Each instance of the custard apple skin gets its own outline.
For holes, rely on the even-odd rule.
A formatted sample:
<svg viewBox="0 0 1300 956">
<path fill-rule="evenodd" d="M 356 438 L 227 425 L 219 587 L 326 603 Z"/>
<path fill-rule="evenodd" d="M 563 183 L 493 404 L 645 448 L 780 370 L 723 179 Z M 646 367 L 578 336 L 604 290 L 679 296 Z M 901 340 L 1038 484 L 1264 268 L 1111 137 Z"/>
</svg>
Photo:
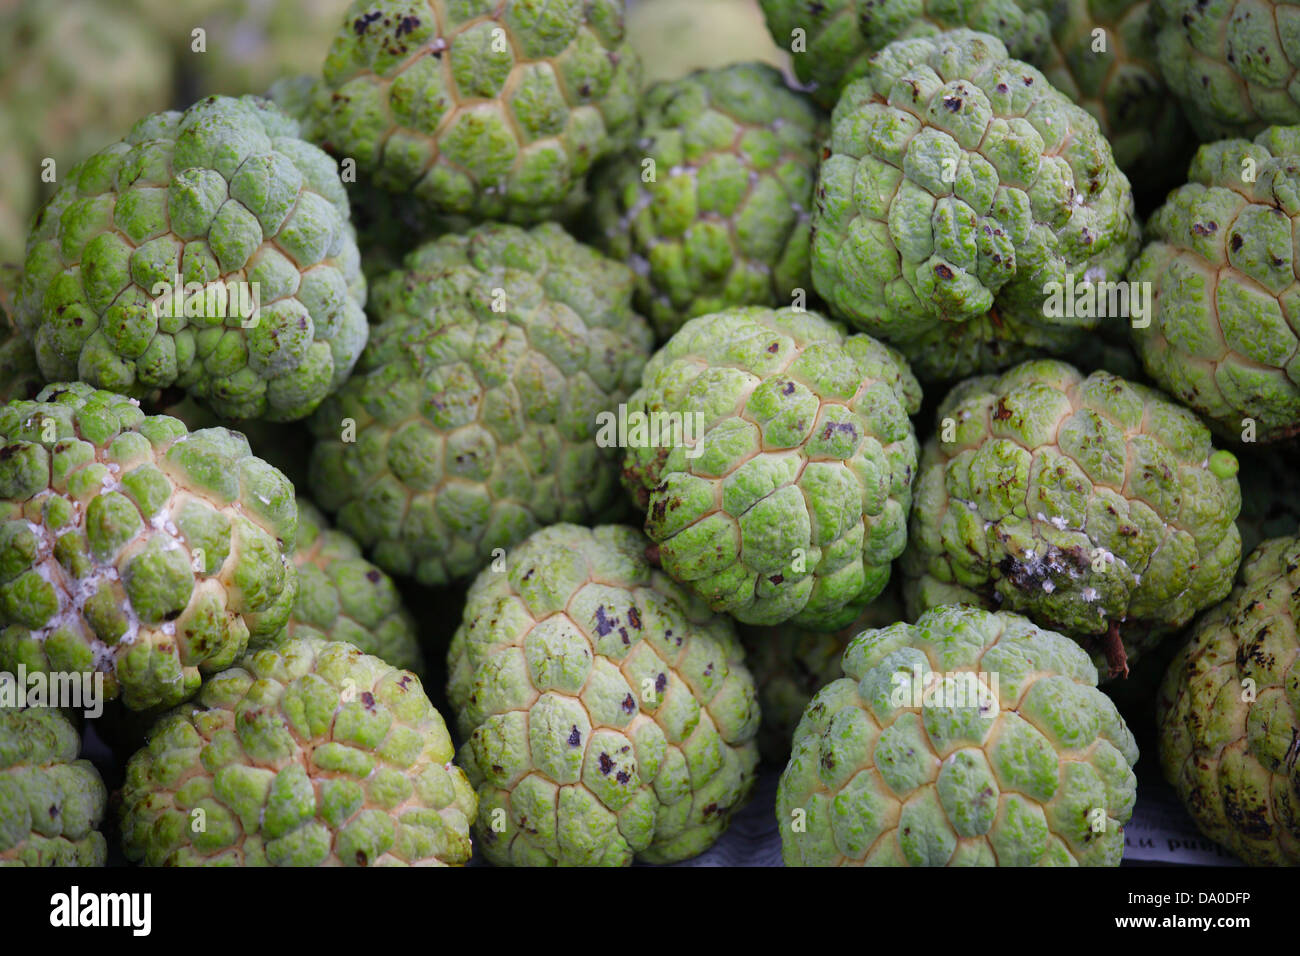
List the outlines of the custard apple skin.
<svg viewBox="0 0 1300 956">
<path fill-rule="evenodd" d="M 1240 559 L 1240 536 L 1234 522 L 1241 504 L 1235 456 L 1212 448 L 1209 430 L 1191 413 L 1154 390 L 1100 371 L 1085 376 L 1063 362 L 1043 360 L 1025 363 L 1001 375 L 970 379 L 950 391 L 936 414 L 937 431 L 923 451 L 903 569 L 905 598 L 912 616 L 933 606 L 962 603 L 1013 611 L 1078 640 L 1102 669 L 1123 670 L 1115 629 L 1129 664 L 1163 637 L 1185 626 L 1195 613 L 1225 598 Z"/>
<path fill-rule="evenodd" d="M 615 259 L 632 263 L 637 279 L 635 303 L 665 340 L 687 319 L 739 305 L 789 303 L 797 290 L 810 293 L 809 258 L 810 220 L 822 128 L 818 109 L 802 94 L 788 88 L 779 71 L 763 64 L 747 63 L 692 74 L 687 78 L 651 87 L 642 103 L 642 134 L 635 148 L 604 164 L 593 183 L 595 234 L 602 249 Z M 653 181 L 644 181 L 647 161 L 653 161 Z"/>
<path fill-rule="evenodd" d="M 1173 192 L 1148 222 L 1149 240 L 1130 272 L 1131 281 L 1151 285 L 1153 311 L 1148 325 L 1131 328 L 1132 340 L 1152 381 L 1211 422 L 1218 433 L 1237 441 L 1272 442 L 1300 434 L 1300 300 L 1294 292 L 1296 263 L 1291 234 L 1300 220 L 1300 125 L 1267 129 L 1250 142 L 1236 138 L 1200 147 L 1188 171 L 1188 183 Z"/>
<path fill-rule="evenodd" d="M 892 560 L 902 552 L 919 448 L 909 416 L 920 409 L 920 388 L 903 358 L 865 334 L 845 336 L 843 327 L 812 312 L 746 306 L 690 320 L 647 364 L 640 389 L 628 400 L 628 420 L 647 423 L 640 433 L 630 427 L 624 461 L 624 482 L 645 515 L 644 527 L 665 570 L 711 606 L 753 626 L 781 623 L 830 631 L 846 625 L 887 585 Z M 656 424 L 673 421 L 690 427 L 655 437 Z"/>
<path fill-rule="evenodd" d="M 1049 82 L 1094 117 L 1103 135 L 1110 144 L 1117 164 L 1127 175 L 1137 196 L 1160 196 L 1176 183 L 1197 142 L 1176 98 L 1170 93 L 1156 63 L 1156 0 L 1057 0 L 1051 6 L 1052 42 L 1045 58 L 1026 57 L 1039 65 Z"/>
<path fill-rule="evenodd" d="M 1124 850 L 1123 826 L 1131 816 L 1136 794 L 1137 745 L 1113 703 L 1097 687 L 1097 672 L 1077 644 L 1016 614 L 953 605 L 930 610 L 913 625 L 901 623 L 859 634 L 844 651 L 844 675 L 815 695 L 795 733 L 793 753 L 778 785 L 777 814 L 786 865 L 1037 866 L 1118 866 Z"/>
<path fill-rule="evenodd" d="M 746 654 L 746 664 L 755 682 L 762 719 L 758 738 L 761 755 L 769 765 L 784 767 L 790 756 L 793 735 L 811 698 L 825 685 L 842 676 L 841 659 L 845 649 L 852 639 L 865 630 L 887 626 L 904 619 L 903 605 L 892 580 L 891 585 L 845 628 L 829 632 L 787 626 L 738 628 Z"/>
<path fill-rule="evenodd" d="M 416 677 L 346 643 L 307 638 L 252 652 L 207 683 L 196 700 L 159 719 L 146 744 L 127 764 L 120 817 L 123 851 L 128 860 L 150 866 L 320 866 L 462 865 L 471 857 L 470 827 L 477 800 L 462 771 L 452 763 L 454 749 L 445 724 Z M 200 810 L 205 828 L 195 826 Z"/>
<path fill-rule="evenodd" d="M 316 440 L 309 469 L 313 499 L 387 571 L 434 585 L 473 577 L 499 550 L 513 546 L 539 527 L 559 521 L 587 522 L 618 506 L 618 450 L 597 443 L 598 414 L 614 411 L 634 388 L 652 346 L 651 328 L 632 309 L 632 271 L 572 239 L 555 223 L 527 229 L 510 225 L 488 224 L 421 246 L 407 256 L 403 269 L 375 282 L 372 306 L 380 322 L 352 380 L 322 406 L 309 423 Z"/>
<path fill-rule="evenodd" d="M 949 380 L 983 371 L 994 371 L 1036 355 L 1069 352 L 1100 318 L 1077 318 L 1051 306 L 1053 284 L 1117 282 L 1136 251 L 1139 239 L 1131 189 L 1092 117 L 1052 88 L 1038 70 L 1008 56 L 1003 43 L 988 35 L 960 29 L 934 37 L 895 42 L 869 60 L 866 75 L 850 84 L 834 110 L 830 142 L 820 171 L 813 217 L 812 274 L 814 287 L 836 317 L 895 346 L 910 360 L 922 381 Z"/>
<path fill-rule="evenodd" d="M 832 109 L 847 86 L 870 71 L 869 58 L 890 43 L 905 38 L 932 37 L 950 29 L 966 27 L 998 36 L 1015 57 L 1031 61 L 1050 45 L 1050 0 L 760 0 L 772 38 L 782 50 L 792 50 L 791 62 L 800 81 L 812 85 L 812 94 L 825 109 Z M 802 49 L 795 47 L 795 31 L 801 31 Z"/>
<path fill-rule="evenodd" d="M 1252 865 L 1300 865 L 1300 774 L 1294 758 L 1295 739 L 1300 732 L 1300 709 L 1295 694 L 1300 657 L 1296 621 L 1300 614 L 1300 538 L 1293 536 L 1266 540 L 1245 560 L 1231 596 L 1201 617 L 1167 671 L 1158 701 L 1160 767 L 1202 832 Z"/>
<path fill-rule="evenodd" d="M 351 159 L 377 186 L 413 197 L 437 212 L 524 223 L 569 216 L 581 205 L 587 174 L 595 162 L 627 146 L 635 134 L 641 64 L 624 38 L 623 0 L 354 0 L 325 60 L 316 131 L 328 151 Z"/>
<path fill-rule="evenodd" d="M 713 844 L 750 793 L 756 776 L 759 711 L 732 622 L 705 607 L 645 560 L 646 539 L 633 528 L 607 525 L 591 529 L 562 524 L 540 530 L 506 555 L 504 569 L 486 568 L 474 583 L 448 654 L 448 697 L 456 711 L 462 744 L 459 758 L 479 797 L 478 844 L 487 860 L 498 865 L 629 865 L 634 861 L 667 864 L 697 855 Z"/>
<path fill-rule="evenodd" d="M 226 419 L 296 420 L 306 416 L 348 376 L 366 340 L 365 289 L 345 192 L 333 159 L 298 137 L 296 123 L 267 100 L 210 96 L 182 112 L 158 112 L 139 121 L 125 138 L 76 165 L 34 221 L 17 302 L 18 322 L 34 343 L 41 369 L 49 380 L 77 380 L 143 398 L 169 386 L 185 390 Z M 174 287 L 176 275 L 207 288 L 180 304 L 158 293 Z M 258 295 L 259 308 L 253 315 L 241 315 L 239 298 L 215 294 L 216 287 Z"/>
<path fill-rule="evenodd" d="M 414 618 L 403 605 L 394 580 L 363 557 L 360 547 L 348 535 L 330 526 L 327 520 L 306 498 L 297 498 L 299 521 L 293 560 L 298 570 L 299 586 L 294 608 L 281 639 L 312 637 L 332 641 L 345 641 L 401 670 L 409 670 L 423 678 L 425 670 Z"/>
<path fill-rule="evenodd" d="M 80 383 L 47 385 L 33 401 L 14 401 L 0 408 L 0 671 L 104 674 L 105 699 L 120 698 L 132 710 L 174 705 L 195 694 L 205 676 L 229 666 L 249 644 L 269 641 L 287 621 L 297 593 L 297 578 L 290 555 L 298 524 L 292 486 L 282 474 L 252 454 L 243 435 L 220 428 L 189 432 L 177 418 L 144 415 L 133 400 Z"/>
<path fill-rule="evenodd" d="M 14 296 L 21 272 L 15 267 L 0 262 L 0 404 L 13 400 L 34 398 L 44 383 L 37 363 L 34 349 L 18 327 L 14 315 Z"/>
<path fill-rule="evenodd" d="M 0 868 L 32 866 L 103 866 L 106 861 L 106 841 L 99 829 L 106 809 L 107 792 L 98 772 L 89 761 L 77 759 L 81 743 L 76 727 L 56 709 L 0 706 Z"/>
<path fill-rule="evenodd" d="M 1293 78 L 1300 59 L 1300 4 L 1283 0 L 1155 0 L 1158 10 L 1157 58 L 1161 72 L 1202 141 L 1238 136 L 1252 136 L 1270 125 L 1300 123 L 1300 92 Z"/>
</svg>

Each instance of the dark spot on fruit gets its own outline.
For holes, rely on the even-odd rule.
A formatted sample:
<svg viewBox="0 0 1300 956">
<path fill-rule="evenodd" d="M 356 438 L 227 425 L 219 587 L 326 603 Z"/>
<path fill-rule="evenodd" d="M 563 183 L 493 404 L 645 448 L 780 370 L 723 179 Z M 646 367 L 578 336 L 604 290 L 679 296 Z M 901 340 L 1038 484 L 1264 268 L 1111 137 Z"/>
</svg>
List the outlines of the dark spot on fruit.
<svg viewBox="0 0 1300 956">
<path fill-rule="evenodd" d="M 596 616 L 596 632 L 599 637 L 604 637 L 614 629 L 616 622 L 607 617 L 604 605 L 597 607 Z"/>
<path fill-rule="evenodd" d="M 787 382 L 782 388 L 782 394 L 787 395 L 793 394 L 795 390 L 795 386 L 793 382 Z"/>
<path fill-rule="evenodd" d="M 368 859 L 366 853 L 361 850 L 357 850 L 355 856 L 357 865 L 362 866 L 368 866 Z"/>
<path fill-rule="evenodd" d="M 939 263 L 934 268 L 935 273 L 940 279 L 948 280 L 952 279 L 954 276 L 952 269 L 943 263 Z"/>
<path fill-rule="evenodd" d="M 777 575 L 772 575 L 769 579 L 772 584 L 780 585 L 784 580 L 783 575 L 779 574 L 775 574 Z"/>
<path fill-rule="evenodd" d="M 361 694 L 360 699 L 364 707 L 368 710 L 373 710 L 375 706 L 375 698 L 371 692 L 368 691 Z"/>
<path fill-rule="evenodd" d="M 634 605 L 628 609 L 628 619 L 630 626 L 638 630 L 642 629 L 642 621 L 638 610 Z"/>
<path fill-rule="evenodd" d="M 626 713 L 630 715 L 634 713 L 637 709 L 636 701 L 630 693 L 626 695 L 621 704 L 621 709 Z"/>
<path fill-rule="evenodd" d="M 952 113 L 956 113 L 961 110 L 963 103 L 962 99 L 955 97 L 945 97 L 943 101 L 943 107 Z"/>
<path fill-rule="evenodd" d="M 353 23 L 353 31 L 358 36 L 364 36 L 368 29 L 368 27 L 383 15 L 378 12 L 372 12 L 363 15 L 355 19 Z"/>
<path fill-rule="evenodd" d="M 600 772 L 604 775 L 608 776 L 615 766 L 614 762 L 607 753 L 602 752 L 599 757 L 598 764 Z"/>
<path fill-rule="evenodd" d="M 667 681 L 666 674 L 661 672 L 656 676 L 655 687 L 656 693 L 661 693 L 666 689 Z"/>
<path fill-rule="evenodd" d="M 576 725 L 572 725 L 569 737 L 567 739 L 568 746 L 575 747 L 580 746 L 581 742 L 581 735 Z"/>
<path fill-rule="evenodd" d="M 1194 234 L 1201 236 L 1209 236 L 1217 233 L 1217 222 L 1211 221 L 1206 223 L 1196 222 L 1192 224 L 1191 229 Z"/>
</svg>

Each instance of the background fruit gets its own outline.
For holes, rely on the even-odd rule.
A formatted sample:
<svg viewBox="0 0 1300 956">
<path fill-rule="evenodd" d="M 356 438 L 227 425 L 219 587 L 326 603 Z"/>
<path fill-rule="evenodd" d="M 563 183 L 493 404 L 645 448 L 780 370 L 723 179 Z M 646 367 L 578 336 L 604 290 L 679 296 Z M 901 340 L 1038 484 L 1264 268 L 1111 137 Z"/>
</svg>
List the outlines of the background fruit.
<svg viewBox="0 0 1300 956">
<path fill-rule="evenodd" d="M 1300 333 L 1300 304 L 1294 292 L 1296 265 L 1291 233 L 1300 215 L 1300 126 L 1265 129 L 1252 143 L 1237 138 L 1200 147 L 1188 171 L 1188 184 L 1172 192 L 1147 225 L 1149 241 L 1130 272 L 1130 281 L 1152 286 L 1153 313 L 1148 327 L 1132 328 L 1133 341 L 1151 378 L 1164 390 L 1211 421 L 1220 434 L 1239 441 L 1254 433 L 1250 440 L 1275 441 L 1300 433 Z"/>
<path fill-rule="evenodd" d="M 1300 789 L 1294 761 L 1295 741 L 1300 730 L 1300 712 L 1294 695 L 1300 646 L 1296 632 L 1296 594 L 1300 589 L 1300 538 L 1288 537 L 1266 541 L 1245 560 L 1232 595 L 1198 620 L 1188 642 L 1170 666 L 1159 694 L 1160 766 L 1202 832 L 1253 865 L 1295 865 L 1300 862 Z"/>
<path fill-rule="evenodd" d="M 286 623 L 298 581 L 289 554 L 297 524 L 292 485 L 280 473 L 251 454 L 243 435 L 220 428 L 189 433 L 178 419 L 145 416 L 131 399 L 77 383 L 47 386 L 33 402 L 14 400 L 0 410 L 0 671 L 103 672 L 106 697 L 122 696 L 127 706 L 138 709 L 176 704 L 196 692 L 204 676 L 228 666 L 249 644 L 267 641 Z"/>
<path fill-rule="evenodd" d="M 486 569 L 471 588 L 463 619 L 448 656 L 449 690 L 463 740 L 459 757 L 478 792 L 480 812 L 476 829 L 480 848 L 491 863 L 519 865 L 628 865 L 634 860 L 668 862 L 692 857 L 712 845 L 749 793 L 759 755 L 753 740 L 759 717 L 752 684 L 730 621 L 709 611 L 644 560 L 645 539 L 631 527 L 555 525 L 537 532 L 507 555 L 504 570 Z"/>
<path fill-rule="evenodd" d="M 1268 125 L 1300 123 L 1300 106 L 1294 88 L 1294 75 L 1300 52 L 1295 47 L 1295 33 L 1300 6 L 1288 0 L 1224 0 L 1212 4 L 1195 0 L 1157 0 L 1160 27 L 1157 39 L 1158 61 L 1162 74 L 1203 141 L 1235 135 L 1252 135 Z"/>
<path fill-rule="evenodd" d="M 44 381 L 37 366 L 36 357 L 31 345 L 20 332 L 14 318 L 14 294 L 20 275 L 20 269 L 0 263 L 0 402 L 7 402 L 14 399 L 34 398 Z"/>
<path fill-rule="evenodd" d="M 646 514 L 645 526 L 665 570 L 719 611 L 727 611 L 743 623 L 765 625 L 784 623 L 830 630 L 845 626 L 886 586 L 892 561 L 903 549 L 917 452 L 916 437 L 907 415 L 920 409 L 920 388 L 898 353 L 865 335 L 844 336 L 842 327 L 811 312 L 753 307 L 734 309 L 689 321 L 646 365 L 641 387 L 628 401 L 629 421 L 644 415 L 641 435 L 629 430 L 624 467 L 624 482 Z M 677 421 L 676 432 L 656 424 Z"/>
<path fill-rule="evenodd" d="M 794 31 L 801 31 L 805 49 L 792 55 L 794 70 L 803 82 L 812 84 L 812 93 L 827 110 L 833 107 L 848 84 L 868 72 L 867 59 L 894 40 L 912 37 L 930 37 L 947 30 L 966 27 L 999 36 L 1016 58 L 1027 59 L 1045 50 L 1050 43 L 1047 0 L 979 0 L 958 4 L 947 0 L 759 0 L 775 43 L 784 51 L 794 48 Z"/>
<path fill-rule="evenodd" d="M 601 0 L 555 4 L 521 0 L 456 2 L 452 0 L 353 0 L 325 61 L 317 135 L 329 151 L 356 159 L 358 168 L 380 187 L 408 195 L 442 213 L 471 214 L 481 218 L 533 222 L 574 212 L 580 205 L 585 176 L 594 162 L 626 146 L 634 134 L 640 63 L 624 39 L 621 1 Z"/>
<path fill-rule="evenodd" d="M 1240 557 L 1240 539 L 1234 521 L 1241 505 L 1234 456 L 1212 449 L 1209 432 L 1195 416 L 1154 390 L 1099 371 L 1085 377 L 1065 363 L 1043 360 L 1023 364 L 1000 376 L 970 379 L 951 391 L 936 415 L 938 431 L 924 448 L 904 560 L 905 592 L 910 612 L 961 602 L 1016 611 L 1079 640 L 1101 667 L 1118 672 L 1160 638 L 1186 625 L 1196 612 L 1225 598 Z"/>
<path fill-rule="evenodd" d="M 786 865 L 1118 865 L 1124 849 L 1123 829 L 1135 804 L 1137 746 L 1114 705 L 1097 687 L 1097 672 L 1076 644 L 1015 614 L 986 612 L 970 607 L 943 607 L 926 612 L 914 625 L 898 624 L 860 634 L 844 653 L 844 676 L 816 694 L 795 734 L 793 754 L 779 784 L 777 813 Z"/>
<path fill-rule="evenodd" d="M 458 865 L 470 858 L 469 824 L 475 814 L 476 800 L 461 771 L 451 763 L 454 749 L 441 717 L 429 702 L 417 678 L 345 643 L 306 639 L 251 653 L 207 683 L 196 701 L 159 720 L 146 746 L 128 764 L 121 811 L 123 849 L 128 859 L 146 865 Z M 201 809 L 207 829 L 195 830 L 190 823 Z"/>
<path fill-rule="evenodd" d="M 612 257 L 635 265 L 637 307 L 653 321 L 660 336 L 666 339 L 688 318 L 746 304 L 790 303 L 795 290 L 810 294 L 808 266 L 810 221 L 822 123 L 813 103 L 787 86 L 778 71 L 765 65 L 746 63 L 703 72 L 652 87 L 642 100 L 642 134 L 634 148 L 608 161 L 594 181 L 594 228 L 599 245 Z"/>
<path fill-rule="evenodd" d="M 634 386 L 650 349 L 650 328 L 631 309 L 632 271 L 573 240 L 555 223 L 532 228 L 487 224 L 425 244 L 406 257 L 403 269 L 375 282 L 371 312 L 381 320 L 352 380 L 317 412 L 310 424 L 317 441 L 310 466 L 313 497 L 385 570 L 434 585 L 474 575 L 500 549 L 510 548 L 539 527 L 559 521 L 587 521 L 609 513 L 617 506 L 617 450 L 597 443 L 598 413 L 614 411 Z M 344 431 L 355 422 L 355 438 Z"/>
<path fill-rule="evenodd" d="M 299 585 L 295 606 L 282 636 L 290 638 L 315 637 L 332 641 L 345 641 L 399 669 L 409 670 L 422 677 L 425 663 L 417 641 L 415 620 L 403 606 L 394 581 L 362 556 L 360 548 L 349 536 L 333 528 L 313 505 L 299 496 L 298 501 L 299 524 L 293 559 L 298 569 Z"/>
<path fill-rule="evenodd" d="M 746 664 L 755 681 L 762 718 L 758 740 L 764 761 L 783 768 L 790 756 L 792 736 L 810 700 L 821 687 L 842 676 L 841 661 L 844 650 L 853 638 L 865 630 L 885 626 L 903 619 L 903 607 L 895 588 L 890 587 L 868 605 L 854 621 L 840 630 L 831 632 L 812 630 L 784 625 L 764 628 L 742 627 L 739 631 L 746 653 Z"/>
<path fill-rule="evenodd" d="M 1093 115 L 1112 149 L 1117 164 L 1126 173 L 1138 195 L 1157 202 L 1178 181 L 1180 172 L 1194 148 L 1194 139 L 1178 102 L 1170 93 L 1156 63 L 1156 0 L 1056 0 L 1051 7 L 1053 41 L 1041 65 L 1046 78 L 1058 89 Z"/>
<path fill-rule="evenodd" d="M 989 35 L 957 30 L 934 37 L 895 42 L 869 61 L 866 74 L 848 87 L 833 113 L 831 140 L 821 167 L 813 219 L 812 284 L 835 315 L 901 349 L 922 379 L 942 380 L 1004 367 L 1035 354 L 1067 351 L 1099 320 L 1055 313 L 1049 300 L 1052 284 L 1117 282 L 1137 248 L 1138 232 L 1130 187 L 1092 117 L 1053 89 L 1038 70 L 1009 57 L 1003 44 Z"/>
<path fill-rule="evenodd" d="M 75 726 L 57 710 L 41 708 L 18 709 L 0 705 L 0 866 L 103 866 L 107 858 L 105 839 L 98 829 L 104 815 L 108 795 L 99 774 L 88 761 L 77 759 L 81 742 Z"/>
<path fill-rule="evenodd" d="M 34 341 L 42 372 L 51 380 L 77 379 L 139 397 L 174 385 L 199 398 L 224 418 L 286 421 L 303 417 L 347 377 L 366 339 L 365 292 L 346 197 L 333 160 L 297 136 L 297 124 L 267 100 L 210 97 L 183 112 L 158 113 L 142 119 L 122 142 L 108 147 L 76 166 L 34 223 L 17 304 L 19 324 Z M 158 306 L 158 283 L 174 286 L 178 274 L 184 282 L 257 296 L 259 311 L 250 315 L 236 298 L 205 294 L 202 301 Z"/>
</svg>

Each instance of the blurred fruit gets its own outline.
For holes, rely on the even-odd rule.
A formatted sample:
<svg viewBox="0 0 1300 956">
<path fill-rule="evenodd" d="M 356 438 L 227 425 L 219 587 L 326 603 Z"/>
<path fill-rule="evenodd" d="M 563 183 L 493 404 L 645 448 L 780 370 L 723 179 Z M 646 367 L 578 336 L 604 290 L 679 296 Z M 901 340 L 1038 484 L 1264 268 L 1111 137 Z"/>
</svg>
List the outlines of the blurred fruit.
<svg viewBox="0 0 1300 956">
<path fill-rule="evenodd" d="M 758 61 L 788 72 L 790 65 L 789 55 L 776 45 L 768 33 L 757 0 L 628 0 L 626 17 L 628 42 L 642 61 L 645 85 L 679 79 L 696 70 L 715 69 L 737 63 Z"/>
</svg>

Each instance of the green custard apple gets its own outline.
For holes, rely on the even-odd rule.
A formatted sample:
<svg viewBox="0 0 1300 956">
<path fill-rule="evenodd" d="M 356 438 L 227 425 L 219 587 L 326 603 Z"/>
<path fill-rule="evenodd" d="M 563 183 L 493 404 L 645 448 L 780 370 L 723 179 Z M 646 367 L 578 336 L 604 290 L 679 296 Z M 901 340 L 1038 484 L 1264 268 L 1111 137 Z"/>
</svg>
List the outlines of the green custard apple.
<svg viewBox="0 0 1300 956">
<path fill-rule="evenodd" d="M 789 88 L 778 70 L 764 64 L 748 63 L 698 72 L 651 88 L 642 101 L 642 137 L 632 149 L 606 163 L 594 182 L 594 227 L 600 245 L 614 258 L 632 263 L 637 276 L 636 306 L 653 321 L 660 336 L 667 339 L 686 319 L 739 305 L 789 304 L 796 291 L 809 292 L 809 230 L 822 126 L 817 108 L 804 95 Z"/>
<path fill-rule="evenodd" d="M 811 312 L 747 306 L 689 320 L 647 364 L 640 388 L 629 400 L 624 482 L 645 515 L 644 525 L 663 569 L 718 610 L 754 626 L 783 624 L 831 631 L 848 625 L 886 586 L 892 561 L 903 549 L 919 448 L 909 416 L 920 410 L 920 387 L 899 354 L 866 335 L 845 335 L 843 327 Z"/>
<path fill-rule="evenodd" d="M 1100 315 L 1081 316 L 1053 299 L 1071 283 L 1102 289 L 1121 278 L 1140 241 L 1131 190 L 1094 118 L 1055 89 L 1037 69 L 1010 57 L 1002 43 L 988 34 L 958 30 L 936 36 L 894 42 L 868 61 L 866 74 L 848 87 L 833 111 L 830 142 L 821 166 L 813 217 L 812 274 L 814 287 L 834 315 L 900 349 L 923 380 L 945 380 L 1002 368 L 1041 353 L 1068 353 L 1101 319 Z"/>
<path fill-rule="evenodd" d="M 1124 850 L 1124 829 L 1135 804 L 1137 746 L 1113 703 L 1097 687 L 1097 672 L 1085 653 L 1071 640 L 1015 614 L 954 605 L 928 611 L 915 622 L 866 631 L 852 641 L 844 654 L 844 676 L 828 684 L 812 699 L 795 733 L 794 751 L 778 785 L 777 814 L 786 865 L 1035 866 L 1118 866 Z"/>
<path fill-rule="evenodd" d="M 1113 677 L 1155 642 L 1185 626 L 1197 612 L 1225 598 L 1240 559 L 1240 536 L 1234 522 L 1241 505 L 1235 456 L 1212 446 L 1209 430 L 1191 413 L 1153 389 L 1099 371 L 1085 376 L 1064 362 L 1042 360 L 1025 363 L 1001 375 L 973 378 L 952 389 L 936 413 L 937 430 L 923 451 L 903 568 L 906 597 L 911 614 L 939 605 L 965 603 L 1023 613 L 1037 624 L 1073 636 Z"/>
<path fill-rule="evenodd" d="M 1157 58 L 1164 80 L 1178 98 L 1202 141 L 1229 136 L 1250 136 L 1270 125 L 1300 123 L 1300 91 L 1294 74 L 1300 62 L 1300 4 L 1287 0 L 1155 0 L 1158 10 Z"/>
<path fill-rule="evenodd" d="M 312 497 L 383 569 L 433 586 L 471 578 L 500 551 L 513 546 L 539 527 L 559 521 L 586 522 L 611 512 L 619 504 L 618 448 L 598 442 L 599 415 L 615 412 L 637 383 L 651 347 L 651 328 L 632 309 L 632 270 L 571 239 L 556 223 L 532 228 L 487 224 L 425 244 L 407 256 L 403 268 L 374 283 L 372 311 L 380 320 L 355 375 L 309 422 L 316 441 L 309 468 Z"/>
<path fill-rule="evenodd" d="M 1196 142 L 1178 100 L 1169 92 L 1156 61 L 1156 0 L 1055 0 L 1050 9 L 1053 41 L 1045 58 L 1027 58 L 1039 64 L 1051 84 L 1093 115 L 1113 151 L 1117 164 L 1127 174 L 1138 197 L 1149 194 L 1157 198 L 1177 182 L 1180 172 L 1194 148 Z"/>
<path fill-rule="evenodd" d="M 174 705 L 195 694 L 205 676 L 229 666 L 249 645 L 270 640 L 286 623 L 297 593 L 297 576 L 291 557 L 297 522 L 293 488 L 282 474 L 252 454 L 243 435 L 220 428 L 189 432 L 177 418 L 144 415 L 134 400 L 80 383 L 47 385 L 33 401 L 13 401 L 0 408 L 0 671 L 103 673 L 106 698 L 120 697 L 132 710 Z"/>
<path fill-rule="evenodd" d="M 790 57 L 776 46 L 769 35 L 757 0 L 627 0 L 627 38 L 643 64 L 643 81 L 647 84 L 679 79 L 697 70 L 718 68 L 736 63 L 758 61 L 787 71 Z"/>
<path fill-rule="evenodd" d="M 560 523 L 537 532 L 507 554 L 503 567 L 485 569 L 470 589 L 462 622 L 448 653 L 448 696 L 457 713 L 462 742 L 459 758 L 478 794 L 477 844 L 491 863 L 517 865 L 629 865 L 633 860 L 665 864 L 695 856 L 712 845 L 749 794 L 756 776 L 759 709 L 732 622 L 713 613 L 645 560 L 646 539 L 633 528 L 608 525 L 590 529 Z"/>
<path fill-rule="evenodd" d="M 0 705 L 0 868 L 31 866 L 104 866 L 107 854 L 105 838 L 99 829 L 106 810 L 107 792 L 100 775 L 89 761 L 77 758 L 82 744 L 74 724 L 58 710 L 42 708 L 19 709 Z"/>
<path fill-rule="evenodd" d="M 1016 58 L 1031 60 L 1042 55 L 1050 43 L 1049 0 L 759 0 L 775 43 L 782 49 L 792 51 L 792 64 L 800 80 L 811 85 L 813 96 L 827 109 L 833 108 L 846 87 L 869 71 L 869 58 L 892 41 L 913 37 L 929 37 L 956 28 L 966 27 L 998 36 Z"/>
<path fill-rule="evenodd" d="M 1300 865 L 1300 782 L 1295 761 L 1296 741 L 1300 733 L 1300 707 L 1295 690 L 1300 679 L 1300 639 L 1296 633 L 1300 613 L 1300 538 L 1292 535 L 1265 541 L 1246 559 L 1231 595 L 1198 619 L 1184 648 L 1168 667 L 1158 700 L 1160 767 L 1202 832 L 1251 865 Z"/>
<path fill-rule="evenodd" d="M 365 289 L 345 191 L 333 159 L 299 137 L 297 124 L 270 102 L 255 97 L 207 97 L 183 112 L 158 112 L 139 121 L 125 138 L 75 166 L 34 221 L 17 302 L 18 323 L 33 340 L 42 372 L 51 380 L 77 380 L 143 398 L 170 386 L 185 390 L 226 419 L 294 420 L 304 417 L 347 378 L 366 340 Z"/>
<path fill-rule="evenodd" d="M 324 83 L 316 102 L 315 136 L 335 155 L 355 159 L 358 169 L 380 187 L 419 200 L 437 212 L 528 223 L 573 213 L 582 203 L 586 176 L 594 163 L 628 145 L 635 133 L 641 66 L 625 39 L 622 0 L 353 0 L 323 66 Z"/>
<path fill-rule="evenodd" d="M 476 798 L 462 771 L 452 763 L 454 748 L 442 718 L 429 701 L 418 678 L 346 643 L 305 637 L 253 652 L 206 683 L 196 700 L 161 718 L 127 766 L 120 815 L 123 851 L 128 860 L 146 865 L 283 866 L 462 865 L 471 857 L 470 824 L 475 816 Z"/>
<path fill-rule="evenodd" d="M 309 637 L 348 642 L 398 668 L 423 676 L 424 666 L 414 618 L 405 608 L 392 578 L 364 558 L 358 545 L 349 536 L 330 526 L 324 516 L 306 499 L 298 497 L 299 524 L 293 560 L 298 569 L 299 586 L 296 602 L 283 636 L 292 638 Z"/>
<path fill-rule="evenodd" d="M 1130 272 L 1130 281 L 1151 286 L 1153 309 L 1148 322 L 1130 331 L 1147 373 L 1162 389 L 1209 420 L 1220 434 L 1238 440 L 1270 442 L 1300 434 L 1300 300 L 1294 289 L 1298 263 L 1292 237 L 1300 218 L 1300 126 L 1267 128 L 1251 142 L 1237 138 L 1201 146 L 1188 171 L 1187 184 L 1172 192 L 1147 225 L 1149 240 Z"/>
</svg>

